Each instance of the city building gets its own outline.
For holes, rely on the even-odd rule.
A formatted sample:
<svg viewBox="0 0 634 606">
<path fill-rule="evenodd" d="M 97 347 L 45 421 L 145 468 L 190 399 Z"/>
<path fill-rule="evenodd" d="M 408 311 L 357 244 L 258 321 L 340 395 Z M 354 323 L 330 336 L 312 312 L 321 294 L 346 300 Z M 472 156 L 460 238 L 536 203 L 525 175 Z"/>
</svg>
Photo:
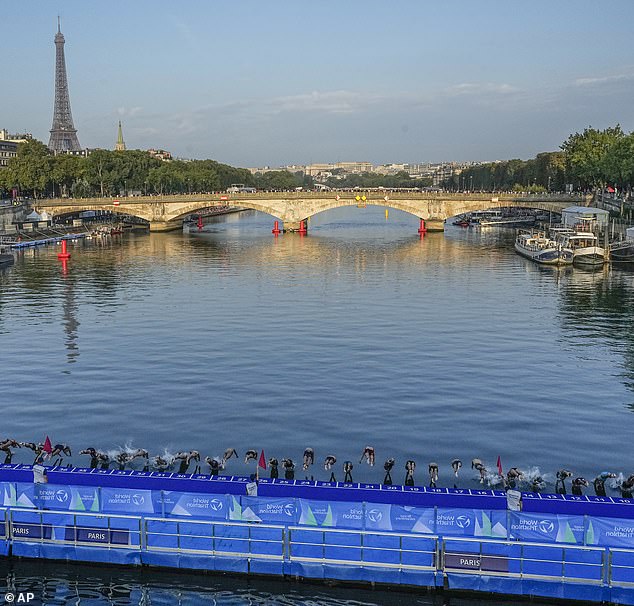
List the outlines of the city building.
<svg viewBox="0 0 634 606">
<path fill-rule="evenodd" d="M 173 160 L 173 158 L 171 153 L 165 150 L 159 149 L 148 149 L 147 152 L 153 158 L 168 162 Z"/>
<path fill-rule="evenodd" d="M 10 140 L 0 140 L 0 168 L 5 168 L 8 164 L 9 160 L 17 155 L 17 149 L 18 143 Z"/>
<path fill-rule="evenodd" d="M 32 133 L 11 134 L 5 129 L 0 129 L 0 141 L 7 141 L 15 143 L 23 143 L 29 141 L 33 139 Z"/>
<path fill-rule="evenodd" d="M 118 136 L 117 141 L 115 145 L 115 151 L 124 151 L 126 150 L 126 146 L 123 138 L 121 121 L 119 121 L 118 128 Z"/>
</svg>

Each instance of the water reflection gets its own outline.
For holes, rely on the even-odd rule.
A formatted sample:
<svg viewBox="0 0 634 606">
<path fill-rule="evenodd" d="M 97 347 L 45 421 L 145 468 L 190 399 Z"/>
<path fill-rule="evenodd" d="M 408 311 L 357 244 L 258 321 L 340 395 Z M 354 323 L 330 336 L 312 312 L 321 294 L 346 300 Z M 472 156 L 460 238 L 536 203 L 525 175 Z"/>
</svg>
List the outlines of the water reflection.
<svg viewBox="0 0 634 606">
<path fill-rule="evenodd" d="M 327 587 L 322 584 L 299 583 L 291 581 L 218 576 L 184 571 L 177 573 L 136 569 L 128 570 L 91 567 L 79 564 L 65 565 L 47 562 L 4 561 L 0 562 L 0 579 L 5 579 L 5 586 L 0 582 L 0 591 L 33 592 L 36 606 L 60 606 L 65 604 L 99 606 L 103 605 L 118 606 L 172 606 L 176 604 L 190 606 L 315 606 L 485 606 L 491 601 L 449 596 L 445 593 L 409 592 L 393 590 L 341 587 Z M 516 602 L 496 599 L 495 603 L 501 606 L 511 606 Z M 531 602 L 537 606 L 542 603 Z"/>
</svg>

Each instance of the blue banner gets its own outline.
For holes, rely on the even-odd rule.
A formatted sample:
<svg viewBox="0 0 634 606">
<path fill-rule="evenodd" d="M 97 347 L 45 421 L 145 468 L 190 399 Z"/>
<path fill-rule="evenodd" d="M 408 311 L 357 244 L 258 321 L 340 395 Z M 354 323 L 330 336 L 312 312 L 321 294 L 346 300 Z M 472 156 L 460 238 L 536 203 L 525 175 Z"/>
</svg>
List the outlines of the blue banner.
<svg viewBox="0 0 634 606">
<path fill-rule="evenodd" d="M 229 520 L 229 499 L 227 495 L 222 495 L 195 493 L 185 493 L 164 491 L 162 494 L 162 505 L 166 516 L 182 516 L 193 517 L 217 520 Z"/>
<path fill-rule="evenodd" d="M 317 501 L 302 499 L 298 499 L 300 508 L 300 515 L 299 524 L 313 526 L 339 528 L 352 528 L 359 529 L 363 527 L 364 519 L 363 505 L 361 503 Z"/>
<path fill-rule="evenodd" d="M 438 508 L 436 516 L 436 527 L 435 531 L 438 535 L 445 536 L 486 537 L 507 537 L 506 516 L 506 511 L 496 511 L 469 509 L 444 509 Z"/>
<path fill-rule="evenodd" d="M 29 508 L 35 508 L 36 506 L 35 499 L 36 501 L 36 495 L 35 491 L 36 485 L 32 483 L 15 483 L 15 501 L 14 505 L 18 507 Z"/>
<path fill-rule="evenodd" d="M 297 506 L 296 499 L 292 498 L 243 497 L 241 497 L 241 519 L 244 521 L 251 521 L 269 523 L 280 523 L 293 525 L 297 523 Z"/>
<path fill-rule="evenodd" d="M 99 488 L 88 486 L 72 486 L 45 484 L 35 484 L 35 496 L 38 506 L 44 509 L 49 509 L 100 512 L 99 493 Z"/>
<path fill-rule="evenodd" d="M 589 518 L 586 535 L 586 543 L 589 545 L 595 545 L 615 547 L 621 547 L 631 549 L 634 542 L 634 520 L 630 519 L 612 518 Z"/>
<path fill-rule="evenodd" d="M 141 513 L 160 514 L 162 510 L 155 511 L 155 505 L 152 492 L 151 490 L 135 490 L 120 488 L 101 488 L 102 508 L 103 512 L 136 514 Z"/>
<path fill-rule="evenodd" d="M 519 512 L 510 512 L 510 521 L 509 538 L 514 540 L 579 544 L 584 544 L 584 516 L 578 516 L 539 514 L 534 514 Z"/>
<path fill-rule="evenodd" d="M 435 531 L 435 510 L 432 508 L 426 509 L 406 506 L 370 503 L 366 503 L 365 510 L 365 528 L 369 530 L 423 533 L 433 534 Z"/>
</svg>

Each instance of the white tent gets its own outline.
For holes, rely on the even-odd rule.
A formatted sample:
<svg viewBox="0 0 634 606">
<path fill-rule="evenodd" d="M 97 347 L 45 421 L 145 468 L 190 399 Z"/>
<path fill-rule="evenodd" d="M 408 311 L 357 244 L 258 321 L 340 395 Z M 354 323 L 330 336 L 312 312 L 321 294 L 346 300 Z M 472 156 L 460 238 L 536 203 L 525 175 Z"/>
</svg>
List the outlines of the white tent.
<svg viewBox="0 0 634 606">
<path fill-rule="evenodd" d="M 629 227 L 631 228 L 627 228 L 626 233 L 626 239 L 632 241 L 634 241 L 634 227 Z"/>
<path fill-rule="evenodd" d="M 25 220 L 28 222 L 40 221 L 43 220 L 41 215 L 36 212 L 37 211 L 33 211 L 28 215 L 27 215 Z"/>
</svg>

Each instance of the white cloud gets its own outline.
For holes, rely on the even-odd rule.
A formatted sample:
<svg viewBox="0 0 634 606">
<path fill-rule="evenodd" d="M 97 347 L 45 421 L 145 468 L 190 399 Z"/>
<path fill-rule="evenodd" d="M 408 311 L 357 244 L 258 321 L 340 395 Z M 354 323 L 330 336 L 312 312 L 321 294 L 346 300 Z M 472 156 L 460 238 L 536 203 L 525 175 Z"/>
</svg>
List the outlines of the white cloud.
<svg viewBox="0 0 634 606">
<path fill-rule="evenodd" d="M 634 75 L 628 74 L 620 74 L 616 75 L 599 77 L 593 77 L 579 78 L 574 81 L 574 85 L 579 87 L 590 86 L 605 85 L 614 83 L 634 80 Z"/>
</svg>

